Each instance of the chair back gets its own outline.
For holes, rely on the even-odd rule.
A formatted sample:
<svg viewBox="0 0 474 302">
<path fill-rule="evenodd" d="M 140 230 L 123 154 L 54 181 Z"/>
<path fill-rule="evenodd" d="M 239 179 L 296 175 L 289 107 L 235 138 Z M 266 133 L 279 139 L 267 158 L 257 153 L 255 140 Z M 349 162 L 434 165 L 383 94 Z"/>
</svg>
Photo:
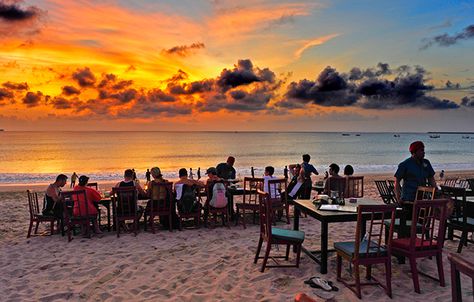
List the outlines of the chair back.
<svg viewBox="0 0 474 302">
<path fill-rule="evenodd" d="M 458 187 L 451 187 L 442 185 L 441 190 L 443 195 L 450 198 L 454 201 L 453 208 L 449 209 L 448 213 L 451 217 L 451 219 L 459 220 L 459 223 L 462 218 L 463 223 L 467 222 L 468 213 L 466 197 L 466 189 Z"/>
<path fill-rule="evenodd" d="M 375 183 L 378 190 L 379 194 L 382 199 L 384 203 L 389 204 L 394 203 L 396 202 L 393 187 L 391 188 L 389 184 L 388 180 L 375 180 Z"/>
<path fill-rule="evenodd" d="M 442 249 L 444 243 L 446 216 L 446 208 L 449 201 L 448 199 L 435 199 L 431 200 L 416 200 L 413 207 L 412 220 L 410 234 L 411 234 L 410 238 L 409 249 L 412 252 L 423 250 Z M 417 224 L 421 226 L 421 232 L 417 232 Z"/>
<path fill-rule="evenodd" d="M 147 210 L 151 213 L 168 212 L 171 208 L 172 204 L 172 195 L 173 193 L 172 188 L 173 182 L 167 182 L 159 183 L 152 181 L 148 185 L 148 189 L 150 193 L 150 198 L 149 207 Z"/>
<path fill-rule="evenodd" d="M 76 218 L 83 217 L 89 217 L 90 209 L 87 200 L 86 190 L 75 190 L 73 191 L 69 191 L 61 192 L 61 197 L 63 198 L 64 206 L 64 212 L 66 218 L 73 216 Z"/>
<path fill-rule="evenodd" d="M 137 191 L 135 187 L 113 187 L 112 190 L 112 202 L 114 211 L 114 215 L 118 217 L 135 217 L 137 213 L 137 205 L 138 195 Z"/>
<path fill-rule="evenodd" d="M 360 198 L 364 196 L 364 176 L 348 176 L 346 180 L 346 191 L 344 197 L 347 198 Z"/>
<path fill-rule="evenodd" d="M 377 257 L 386 256 L 390 257 L 391 245 L 393 233 L 393 228 L 395 217 L 395 213 L 396 207 L 393 205 L 359 205 L 357 210 L 357 215 L 356 238 L 354 255 L 355 259 L 362 257 Z M 370 220 L 367 220 L 367 232 L 363 239 L 361 232 L 362 224 L 366 224 L 366 220 L 363 219 L 363 215 L 367 215 L 370 214 Z M 383 244 L 382 239 L 385 234 L 385 228 L 389 227 L 388 237 L 386 245 Z M 389 218 L 392 222 L 388 225 L 383 222 Z M 360 244 L 364 244 L 362 249 Z"/>
<path fill-rule="evenodd" d="M 436 188 L 434 187 L 418 186 L 420 187 L 417 187 L 416 195 L 415 196 L 416 200 L 430 200 L 434 199 L 435 195 L 435 192 Z"/>
<path fill-rule="evenodd" d="M 96 182 L 90 182 L 92 183 L 87 183 L 86 187 L 87 185 L 87 187 L 91 187 L 95 189 L 96 190 L 98 190 L 98 183 Z"/>
<path fill-rule="evenodd" d="M 346 178 L 344 177 L 329 177 L 327 180 L 328 183 L 327 188 L 331 191 L 337 191 L 340 198 L 345 198 L 346 186 Z M 330 194 L 330 192 L 326 192 L 329 194 Z"/>
<path fill-rule="evenodd" d="M 267 185 L 267 187 L 263 190 L 269 194 L 267 199 L 271 199 L 273 206 L 279 206 L 286 205 L 288 199 L 287 196 L 288 192 L 287 191 L 287 179 L 283 178 L 281 179 L 272 179 L 268 180 Z"/>
<path fill-rule="evenodd" d="M 180 214 L 187 214 L 195 212 L 198 208 L 198 189 L 195 185 L 177 184 L 182 186 L 181 193 L 182 191 L 181 196 L 177 201 L 178 210 Z"/>
<path fill-rule="evenodd" d="M 42 214 L 41 213 L 39 207 L 38 197 L 37 192 L 33 192 L 29 190 L 27 190 L 28 203 L 29 207 L 30 218 L 32 218 L 36 215 Z"/>
<path fill-rule="evenodd" d="M 456 185 L 458 187 L 459 187 L 463 188 L 468 189 L 470 186 L 467 180 L 465 179 L 458 179 L 458 181 Z"/>
<path fill-rule="evenodd" d="M 469 185 L 469 189 L 472 191 L 474 191 L 474 178 L 470 178 L 472 179 L 466 179 L 466 181 L 467 181 Z"/>
<path fill-rule="evenodd" d="M 244 185 L 243 183 L 244 192 L 243 196 L 242 201 L 245 204 L 253 204 L 258 205 L 259 201 L 259 196 L 257 190 L 263 190 L 263 182 L 264 182 L 263 178 L 245 177 L 244 178 Z"/>
<path fill-rule="evenodd" d="M 269 194 L 263 191 L 258 190 L 259 202 L 259 206 L 260 228 L 260 233 L 261 237 L 264 241 L 271 242 L 272 231 L 273 213 L 273 208 L 272 199 L 269 198 Z"/>
<path fill-rule="evenodd" d="M 458 178 L 446 178 L 444 182 L 444 186 L 455 187 L 456 187 L 456 184 L 458 180 Z"/>
</svg>

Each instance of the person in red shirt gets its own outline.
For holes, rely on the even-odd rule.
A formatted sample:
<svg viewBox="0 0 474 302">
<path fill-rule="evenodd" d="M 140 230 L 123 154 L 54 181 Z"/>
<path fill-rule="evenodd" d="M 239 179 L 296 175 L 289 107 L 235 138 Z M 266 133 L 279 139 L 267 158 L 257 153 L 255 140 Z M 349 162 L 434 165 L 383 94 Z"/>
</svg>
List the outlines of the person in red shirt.
<svg viewBox="0 0 474 302">
<path fill-rule="evenodd" d="M 95 218 L 92 220 L 94 228 L 94 232 L 98 234 L 102 233 L 100 230 L 97 219 L 98 209 L 97 204 L 102 198 L 99 192 L 93 188 L 86 185 L 88 184 L 89 177 L 83 175 L 79 177 L 79 183 L 74 187 L 74 191 L 81 190 L 85 190 L 86 196 L 86 201 L 80 200 L 74 205 L 73 214 L 75 216 L 80 216 L 86 215 L 90 216 Z"/>
</svg>

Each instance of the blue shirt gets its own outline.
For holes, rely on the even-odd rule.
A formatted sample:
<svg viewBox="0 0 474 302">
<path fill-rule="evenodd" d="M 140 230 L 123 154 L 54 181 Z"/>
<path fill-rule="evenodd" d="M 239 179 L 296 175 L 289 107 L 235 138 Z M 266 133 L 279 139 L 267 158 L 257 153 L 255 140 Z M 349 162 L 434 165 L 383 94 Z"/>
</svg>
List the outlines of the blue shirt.
<svg viewBox="0 0 474 302">
<path fill-rule="evenodd" d="M 435 173 L 429 161 L 424 158 L 420 164 L 412 156 L 399 164 L 396 172 L 394 176 L 398 179 L 403 179 L 403 185 L 401 195 L 401 199 L 405 201 L 414 201 L 416 197 L 416 191 L 418 186 L 426 186 L 429 178 L 433 177 Z"/>
<path fill-rule="evenodd" d="M 317 175 L 318 173 L 317 171 L 313 165 L 306 162 L 303 162 L 302 165 L 303 168 L 305 173 L 305 179 L 310 179 L 311 173 L 313 173 Z"/>
</svg>

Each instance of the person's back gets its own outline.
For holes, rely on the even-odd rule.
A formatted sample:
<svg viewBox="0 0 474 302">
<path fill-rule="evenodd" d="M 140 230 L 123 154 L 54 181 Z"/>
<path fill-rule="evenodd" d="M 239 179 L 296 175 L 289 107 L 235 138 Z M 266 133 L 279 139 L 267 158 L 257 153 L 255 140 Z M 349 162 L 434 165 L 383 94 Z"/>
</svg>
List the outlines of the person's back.
<svg viewBox="0 0 474 302">
<path fill-rule="evenodd" d="M 227 162 L 218 164 L 216 167 L 217 172 L 217 176 L 223 179 L 235 179 L 236 177 L 236 172 L 234 168 L 233 167 L 235 161 L 235 157 L 229 156 L 227 160 Z"/>
<path fill-rule="evenodd" d="M 101 196 L 99 192 L 92 188 L 87 186 L 82 186 L 79 184 L 74 187 L 73 191 L 85 190 L 86 197 L 86 201 L 82 200 L 84 195 L 79 195 L 79 204 L 77 203 L 74 204 L 73 214 L 74 216 L 93 215 L 97 215 L 98 213 L 97 209 L 94 204 L 99 202 L 101 200 Z M 86 205 L 87 202 L 87 207 Z"/>
</svg>

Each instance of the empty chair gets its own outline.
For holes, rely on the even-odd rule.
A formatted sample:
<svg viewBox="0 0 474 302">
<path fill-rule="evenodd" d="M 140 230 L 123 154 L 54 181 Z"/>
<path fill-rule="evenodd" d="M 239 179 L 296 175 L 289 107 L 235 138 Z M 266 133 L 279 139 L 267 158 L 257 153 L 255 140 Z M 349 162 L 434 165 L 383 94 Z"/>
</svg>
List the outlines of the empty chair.
<svg viewBox="0 0 474 302">
<path fill-rule="evenodd" d="M 119 237 L 121 228 L 124 227 L 126 230 L 126 221 L 132 221 L 132 229 L 135 236 L 137 235 L 139 226 L 138 224 L 141 214 L 141 212 L 137 205 L 138 195 L 137 191 L 135 187 L 114 187 L 112 190 L 112 205 L 114 217 L 114 222 L 117 233 L 117 237 Z"/>
<path fill-rule="evenodd" d="M 350 176 L 346 177 L 346 188 L 344 196 L 344 198 L 360 198 L 364 196 L 364 176 Z"/>
<path fill-rule="evenodd" d="M 394 186 L 390 187 L 387 180 L 375 180 L 375 183 L 378 190 L 379 194 L 382 199 L 384 203 L 388 204 L 395 203 L 396 201 L 394 192 L 393 187 Z"/>
<path fill-rule="evenodd" d="M 446 186 L 452 187 L 456 187 L 456 183 L 457 185 L 458 178 L 446 178 L 443 185 Z"/>
<path fill-rule="evenodd" d="M 82 232 L 90 238 L 91 236 L 91 224 L 93 219 L 95 219 L 97 212 L 95 208 L 89 204 L 85 190 L 77 190 L 73 191 L 62 192 L 61 195 L 63 199 L 64 205 L 64 223 L 67 231 L 68 241 L 72 241 L 73 227 L 80 224 Z"/>
<path fill-rule="evenodd" d="M 245 177 L 243 187 L 244 190 L 241 203 L 236 203 L 237 215 L 235 224 L 237 225 L 241 215 L 242 219 L 242 224 L 244 229 L 246 228 L 246 224 L 245 220 L 246 210 L 253 214 L 253 223 L 256 224 L 256 215 L 259 210 L 259 202 L 257 189 L 263 190 L 263 178 Z"/>
<path fill-rule="evenodd" d="M 264 272 L 265 267 L 299 267 L 300 255 L 303 241 L 305 236 L 304 232 L 277 228 L 272 227 L 274 211 L 273 205 L 268 193 L 259 191 L 260 221 L 260 230 L 259 241 L 254 261 L 256 264 L 258 260 L 263 258 L 261 272 Z M 296 251 L 296 264 L 292 265 L 279 265 L 276 259 L 282 258 L 289 261 L 290 246 L 294 246 Z M 270 252 L 272 245 L 286 245 L 286 252 L 285 256 L 276 256 L 270 257 Z M 263 242 L 266 242 L 266 248 L 264 257 L 259 257 Z M 276 265 L 266 265 L 269 258 L 275 261 Z"/>
<path fill-rule="evenodd" d="M 56 221 L 59 227 L 61 221 L 57 217 L 51 216 L 46 216 L 42 214 L 39 208 L 38 196 L 36 192 L 34 192 L 27 190 L 28 203 L 29 207 L 30 221 L 29 227 L 27 235 L 28 239 L 31 235 L 32 228 L 34 223 L 36 223 L 34 234 L 37 234 L 39 225 L 42 222 L 50 222 L 50 235 L 54 234 L 54 224 Z"/>
<path fill-rule="evenodd" d="M 287 191 L 287 180 L 283 178 L 284 179 L 269 179 L 267 183 L 267 187 L 263 190 L 269 194 L 267 198 L 272 200 L 271 201 L 273 209 L 277 214 L 274 218 L 278 218 L 280 219 L 284 211 L 287 220 L 287 224 L 290 224 L 289 211 L 289 207 Z"/>
<path fill-rule="evenodd" d="M 418 188 L 417 186 L 416 196 L 416 200 L 429 200 L 434 199 L 436 187 L 419 186 Z"/>
<path fill-rule="evenodd" d="M 379 285 L 384 288 L 388 296 L 392 298 L 391 281 L 391 251 L 390 247 L 392 239 L 393 229 L 393 222 L 395 218 L 395 207 L 390 205 L 358 205 L 357 224 L 355 235 L 355 241 L 333 243 L 337 253 L 337 280 L 341 282 L 354 292 L 361 299 L 361 285 Z M 355 283 L 349 284 L 341 277 L 341 266 L 342 258 L 348 260 L 354 267 Z M 371 276 L 371 267 L 375 264 L 384 264 L 385 268 L 385 285 Z M 383 230 L 388 227 L 383 223 L 385 218 L 390 219 L 389 230 L 389 238 L 386 245 L 382 245 Z M 364 237 L 361 233 L 362 224 L 367 223 L 363 219 L 363 214 L 367 215 L 370 214 L 370 219 L 368 232 Z M 366 275 L 366 279 L 369 280 L 373 279 L 373 282 L 360 283 L 360 265 L 367 266 Z"/>
<path fill-rule="evenodd" d="M 416 259 L 418 258 L 435 256 L 437 265 L 440 285 L 444 287 L 445 285 L 442 257 L 442 250 L 444 242 L 446 214 L 446 206 L 449 200 L 445 199 L 435 199 L 433 200 L 419 200 L 414 202 L 412 214 L 412 220 L 410 237 L 406 238 L 398 238 L 392 240 L 392 254 L 409 258 L 411 271 L 415 292 L 420 293 L 420 289 Z M 422 224 L 420 237 L 417 234 L 415 222 Z"/>
<path fill-rule="evenodd" d="M 146 232 L 149 223 L 153 235 L 155 232 L 154 221 L 156 216 L 160 218 L 160 222 L 164 225 L 162 219 L 168 222 L 169 231 L 172 231 L 173 211 L 175 214 L 175 205 L 173 201 L 172 182 L 167 182 L 159 183 L 152 181 L 149 184 L 148 192 L 149 190 L 151 199 L 148 202 L 144 212 L 144 227 Z"/>
<path fill-rule="evenodd" d="M 448 256 L 448 260 L 450 261 L 451 271 L 452 302 L 462 302 L 461 282 L 460 277 L 460 273 L 464 274 L 471 278 L 472 283 L 471 296 L 474 289 L 474 263 L 468 261 L 460 255 L 449 253 Z"/>
</svg>

